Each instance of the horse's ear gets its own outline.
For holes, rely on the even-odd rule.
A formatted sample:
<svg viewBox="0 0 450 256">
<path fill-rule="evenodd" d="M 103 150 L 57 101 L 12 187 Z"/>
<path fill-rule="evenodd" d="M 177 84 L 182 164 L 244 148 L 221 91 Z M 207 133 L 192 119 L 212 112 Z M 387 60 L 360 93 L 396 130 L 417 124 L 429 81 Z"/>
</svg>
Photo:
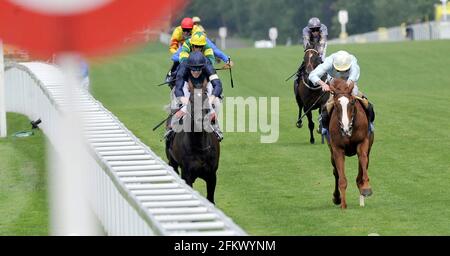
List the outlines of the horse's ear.
<svg viewBox="0 0 450 256">
<path fill-rule="evenodd" d="M 336 88 L 334 86 L 334 82 L 330 82 L 329 86 L 331 91 L 334 92 L 336 91 Z"/>
<path fill-rule="evenodd" d="M 350 82 L 348 85 L 348 92 L 351 93 L 353 89 L 355 84 L 353 80 L 352 82 L 350 79 L 349 83 Z"/>
</svg>

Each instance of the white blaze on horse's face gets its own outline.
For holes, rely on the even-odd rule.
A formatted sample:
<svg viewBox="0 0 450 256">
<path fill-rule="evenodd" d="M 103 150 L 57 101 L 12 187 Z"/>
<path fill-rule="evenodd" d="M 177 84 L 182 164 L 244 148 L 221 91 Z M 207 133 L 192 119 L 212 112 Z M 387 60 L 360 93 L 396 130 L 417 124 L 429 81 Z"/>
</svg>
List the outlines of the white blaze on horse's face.
<svg viewBox="0 0 450 256">
<path fill-rule="evenodd" d="M 349 99 L 346 97 L 341 96 L 338 100 L 341 106 L 342 110 L 342 115 L 341 120 L 343 132 L 348 135 L 350 134 L 349 130 L 350 130 L 349 124 L 350 126 L 350 121 L 348 115 L 347 107 L 349 102 Z"/>
</svg>

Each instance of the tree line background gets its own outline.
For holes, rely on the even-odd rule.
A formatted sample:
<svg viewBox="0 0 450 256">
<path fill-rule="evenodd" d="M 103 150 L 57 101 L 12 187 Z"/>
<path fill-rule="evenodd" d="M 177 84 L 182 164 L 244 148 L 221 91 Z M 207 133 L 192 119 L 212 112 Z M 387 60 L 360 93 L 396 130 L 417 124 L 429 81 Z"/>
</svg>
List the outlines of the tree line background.
<svg viewBox="0 0 450 256">
<path fill-rule="evenodd" d="M 346 27 L 349 35 L 376 30 L 379 27 L 385 27 L 398 26 L 402 23 L 412 23 L 434 19 L 434 4 L 440 4 L 440 0 L 320 0 L 195 0 L 191 1 L 179 18 L 174 21 L 173 26 L 178 25 L 183 17 L 199 16 L 202 20 L 202 24 L 207 30 L 208 34 L 215 33 L 219 27 L 226 26 L 228 30 L 228 36 L 247 38 L 254 40 L 268 39 L 268 28 L 273 27 L 278 27 L 278 41 L 283 44 L 289 38 L 295 43 L 299 42 L 301 30 L 306 25 L 309 18 L 316 16 L 329 28 L 329 38 L 335 38 L 339 36 L 340 30 L 337 14 L 340 9 L 347 9 L 349 16 L 349 22 Z"/>
</svg>

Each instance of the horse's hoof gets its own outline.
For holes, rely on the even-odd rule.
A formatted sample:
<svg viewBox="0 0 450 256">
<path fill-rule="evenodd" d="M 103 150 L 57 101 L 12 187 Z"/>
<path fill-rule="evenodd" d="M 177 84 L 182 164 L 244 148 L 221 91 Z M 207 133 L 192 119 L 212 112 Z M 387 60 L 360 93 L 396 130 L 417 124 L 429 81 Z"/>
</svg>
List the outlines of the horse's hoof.
<svg viewBox="0 0 450 256">
<path fill-rule="evenodd" d="M 341 199 L 339 198 L 333 197 L 333 199 L 332 200 L 335 205 L 340 205 L 341 203 Z"/>
<path fill-rule="evenodd" d="M 362 189 L 361 194 L 362 195 L 365 197 L 368 197 L 372 195 L 372 193 L 373 193 L 371 188 L 367 188 L 369 189 Z"/>
<path fill-rule="evenodd" d="M 303 125 L 301 121 L 298 121 L 296 124 L 297 128 L 302 128 Z"/>
<path fill-rule="evenodd" d="M 310 139 L 310 143 L 313 144 L 315 144 L 315 140 L 314 139 Z"/>
</svg>

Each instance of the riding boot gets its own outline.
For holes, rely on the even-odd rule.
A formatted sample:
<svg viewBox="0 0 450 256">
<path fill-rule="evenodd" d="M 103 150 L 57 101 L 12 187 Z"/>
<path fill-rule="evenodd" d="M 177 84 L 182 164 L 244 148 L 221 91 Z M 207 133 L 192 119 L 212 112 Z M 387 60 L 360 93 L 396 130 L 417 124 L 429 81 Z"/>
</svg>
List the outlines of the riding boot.
<svg viewBox="0 0 450 256">
<path fill-rule="evenodd" d="M 369 121 L 369 132 L 371 132 L 371 134 L 374 130 L 374 125 L 375 113 L 373 107 L 373 106 L 369 101 L 367 97 L 361 92 L 359 90 L 357 97 L 359 97 L 363 100 L 361 102 L 364 108 Z"/>
<path fill-rule="evenodd" d="M 373 105 L 369 102 L 368 101 L 368 106 L 366 110 L 367 116 L 368 114 L 369 126 L 369 132 L 373 133 L 374 131 L 374 125 L 375 113 L 373 107 Z"/>
<path fill-rule="evenodd" d="M 176 61 L 174 61 L 172 66 L 168 73 L 167 73 L 165 81 L 168 82 L 169 87 L 172 89 L 174 86 L 174 81 L 176 77 L 177 72 L 180 62 Z"/>
<path fill-rule="evenodd" d="M 170 140 L 174 132 L 170 127 L 169 131 L 168 129 L 164 135 L 164 139 L 167 141 L 171 141 Z"/>
<path fill-rule="evenodd" d="M 170 142 L 174 134 L 174 130 L 172 128 L 172 121 L 173 117 L 172 117 L 168 119 L 167 118 L 166 125 L 166 133 L 164 134 L 164 138 L 168 144 L 169 141 Z M 173 110 L 172 111 L 173 113 Z"/>
<path fill-rule="evenodd" d="M 329 124 L 329 114 L 326 107 L 323 107 L 319 121 L 320 125 L 322 128 L 321 133 L 322 131 L 322 135 L 326 135 L 328 134 Z"/>
</svg>

